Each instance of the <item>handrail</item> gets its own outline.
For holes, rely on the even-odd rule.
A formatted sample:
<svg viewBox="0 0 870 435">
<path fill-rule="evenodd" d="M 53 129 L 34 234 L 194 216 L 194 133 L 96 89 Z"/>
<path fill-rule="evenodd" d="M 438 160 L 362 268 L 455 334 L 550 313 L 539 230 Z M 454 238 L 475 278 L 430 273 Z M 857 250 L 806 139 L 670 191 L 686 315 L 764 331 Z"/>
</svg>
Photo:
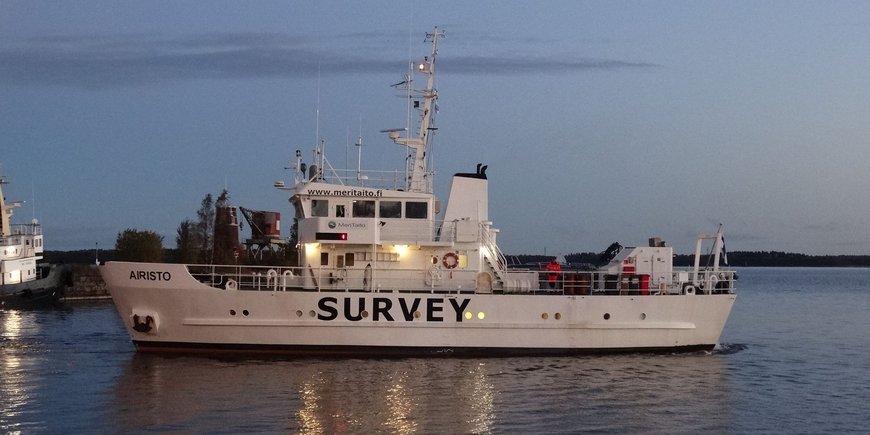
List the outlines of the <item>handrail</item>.
<svg viewBox="0 0 870 435">
<path fill-rule="evenodd" d="M 192 276 L 206 285 L 223 288 L 230 279 L 236 282 L 239 290 L 272 291 L 320 291 L 443 293 L 475 293 L 474 285 L 432 285 L 431 279 L 427 284 L 425 278 L 430 269 L 409 269 L 399 270 L 382 268 L 369 273 L 359 268 L 250 266 L 185 265 Z M 736 274 L 733 270 L 721 269 L 717 272 L 707 271 L 699 274 L 699 285 L 692 282 L 692 268 L 686 269 L 675 269 L 670 276 L 660 277 L 660 281 L 651 281 L 649 275 L 635 274 L 609 274 L 599 270 L 593 271 L 566 270 L 559 272 L 540 270 L 503 269 L 498 276 L 505 281 L 519 277 L 535 279 L 526 287 L 504 288 L 504 293 L 583 295 L 686 295 L 731 294 L 735 289 Z M 450 272 L 459 279 L 459 274 L 465 274 L 466 281 L 454 282 L 470 282 L 477 273 L 472 270 L 454 270 Z M 409 286 L 408 282 L 419 282 Z M 372 282 L 372 276 L 378 278 Z"/>
</svg>

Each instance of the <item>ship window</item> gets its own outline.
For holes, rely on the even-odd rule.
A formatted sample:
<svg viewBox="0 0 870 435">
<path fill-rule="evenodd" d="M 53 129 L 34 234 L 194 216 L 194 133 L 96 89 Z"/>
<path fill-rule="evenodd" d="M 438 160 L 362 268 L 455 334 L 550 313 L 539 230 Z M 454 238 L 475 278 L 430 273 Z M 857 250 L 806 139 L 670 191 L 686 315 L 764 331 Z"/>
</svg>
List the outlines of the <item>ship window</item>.
<svg viewBox="0 0 870 435">
<path fill-rule="evenodd" d="M 409 201 L 405 203 L 405 217 L 412 219 L 427 219 L 428 210 L 426 202 L 413 202 Z"/>
<path fill-rule="evenodd" d="M 336 205 L 336 217 L 345 217 L 345 205 Z"/>
<path fill-rule="evenodd" d="M 328 217 L 328 200 L 311 200 L 312 208 L 312 216 L 317 217 Z"/>
<path fill-rule="evenodd" d="M 353 207 L 352 211 L 353 217 L 371 218 L 375 218 L 375 201 L 365 201 L 361 200 L 359 201 L 353 201 Z"/>
<path fill-rule="evenodd" d="M 342 255 L 337 255 L 336 262 L 336 266 L 337 268 L 341 268 L 345 267 L 345 257 Z"/>
<path fill-rule="evenodd" d="M 399 254 L 395 253 L 385 252 L 377 252 L 376 260 L 379 262 L 399 262 Z"/>
<path fill-rule="evenodd" d="M 347 267 L 351 267 L 354 266 L 354 254 L 352 253 L 347 253 L 345 256 L 345 264 Z"/>
<path fill-rule="evenodd" d="M 328 264 L 329 254 L 325 252 L 322 252 L 321 255 L 321 266 L 327 266 Z"/>
<path fill-rule="evenodd" d="M 379 206 L 380 218 L 401 218 L 401 201 L 381 201 Z"/>
</svg>

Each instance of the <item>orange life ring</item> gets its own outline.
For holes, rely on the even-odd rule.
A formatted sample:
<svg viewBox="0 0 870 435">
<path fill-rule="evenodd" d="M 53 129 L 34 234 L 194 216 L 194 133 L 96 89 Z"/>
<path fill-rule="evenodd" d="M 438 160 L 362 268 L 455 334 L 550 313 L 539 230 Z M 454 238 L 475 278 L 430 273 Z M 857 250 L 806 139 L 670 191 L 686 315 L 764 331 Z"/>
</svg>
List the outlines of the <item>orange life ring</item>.
<svg viewBox="0 0 870 435">
<path fill-rule="evenodd" d="M 450 269 L 457 267 L 459 262 L 459 258 L 457 254 L 452 252 L 447 252 L 442 258 L 442 264 L 445 268 Z"/>
</svg>

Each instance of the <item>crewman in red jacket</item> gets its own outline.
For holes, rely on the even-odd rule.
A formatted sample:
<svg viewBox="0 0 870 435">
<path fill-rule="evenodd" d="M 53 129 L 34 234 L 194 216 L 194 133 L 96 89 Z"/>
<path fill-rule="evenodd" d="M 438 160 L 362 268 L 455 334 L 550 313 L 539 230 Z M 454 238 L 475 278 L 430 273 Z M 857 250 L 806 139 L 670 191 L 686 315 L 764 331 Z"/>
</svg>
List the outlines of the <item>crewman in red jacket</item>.
<svg viewBox="0 0 870 435">
<path fill-rule="evenodd" d="M 559 263 L 558 263 L 555 258 L 549 262 L 546 267 L 546 270 L 550 272 L 548 276 L 549 285 L 551 289 L 556 289 L 556 283 L 561 272 L 561 267 Z"/>
</svg>

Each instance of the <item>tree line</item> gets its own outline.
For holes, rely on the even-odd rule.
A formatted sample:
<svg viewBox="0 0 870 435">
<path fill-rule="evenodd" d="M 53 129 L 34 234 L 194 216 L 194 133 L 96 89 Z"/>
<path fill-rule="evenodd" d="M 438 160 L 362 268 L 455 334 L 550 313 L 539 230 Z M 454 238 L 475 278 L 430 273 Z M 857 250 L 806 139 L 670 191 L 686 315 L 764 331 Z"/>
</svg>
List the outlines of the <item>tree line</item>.
<svg viewBox="0 0 870 435">
<path fill-rule="evenodd" d="M 253 260 L 238 242 L 238 237 L 217 237 L 216 225 L 220 222 L 226 223 L 226 216 L 219 216 L 217 212 L 229 207 L 229 192 L 225 189 L 216 198 L 209 192 L 202 200 L 195 219 L 185 218 L 178 226 L 175 239 L 176 249 L 163 248 L 164 237 L 153 231 L 128 228 L 117 234 L 114 250 L 99 253 L 91 250 L 73 251 L 65 254 L 60 252 L 46 253 L 46 259 L 53 262 L 52 257 L 61 261 L 79 259 L 65 262 L 92 262 L 99 256 L 101 261 L 170 262 L 192 264 L 247 264 Z M 295 242 L 292 240 L 295 234 L 295 221 L 291 233 L 291 242 L 284 245 L 276 251 L 271 251 L 264 257 L 262 253 L 257 260 L 260 264 L 285 265 L 295 263 Z M 238 227 L 231 227 L 230 231 L 237 231 Z"/>
<path fill-rule="evenodd" d="M 824 255 L 820 256 L 776 251 L 736 251 L 727 253 L 728 265 L 734 267 L 870 267 L 870 255 Z M 564 257 L 566 263 L 580 267 L 597 267 L 606 263 L 602 258 L 603 253 L 595 252 L 568 253 Z M 524 255 L 507 255 L 508 265 L 523 266 L 529 266 L 542 265 L 557 257 L 544 255 Z M 694 254 L 678 254 L 674 256 L 673 265 L 679 267 L 685 267 L 694 265 Z M 706 255 L 701 255 L 700 265 L 706 264 L 712 260 Z"/>
</svg>

